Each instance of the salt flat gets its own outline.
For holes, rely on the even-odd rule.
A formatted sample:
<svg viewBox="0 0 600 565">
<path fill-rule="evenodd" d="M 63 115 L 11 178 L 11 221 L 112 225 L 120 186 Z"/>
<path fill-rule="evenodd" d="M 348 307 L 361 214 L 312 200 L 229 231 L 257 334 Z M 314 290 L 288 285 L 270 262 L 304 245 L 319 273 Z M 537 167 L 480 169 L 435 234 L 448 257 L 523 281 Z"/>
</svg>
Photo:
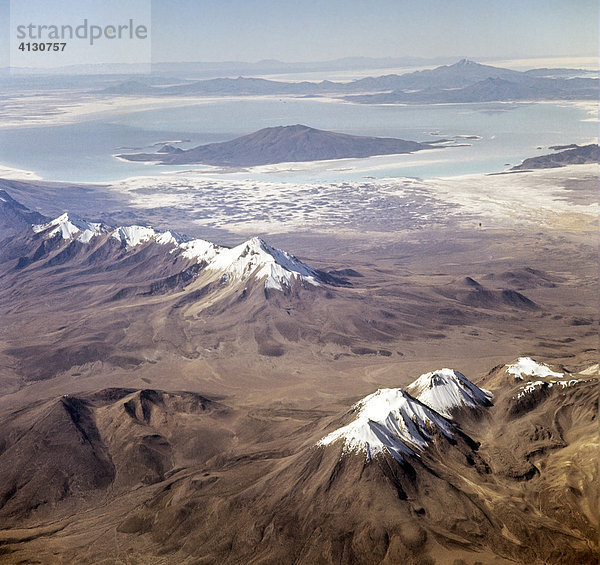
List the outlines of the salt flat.
<svg viewBox="0 0 600 565">
<path fill-rule="evenodd" d="M 242 234 L 254 232 L 277 233 L 317 229 L 321 231 L 357 230 L 394 231 L 429 226 L 450 226 L 500 228 L 542 226 L 548 229 L 564 229 L 576 231 L 591 231 L 596 229 L 599 208 L 595 191 L 599 168 L 595 165 L 573 165 L 565 168 L 495 175 L 473 175 L 425 180 L 405 178 L 333 183 L 287 183 L 258 181 L 247 179 L 229 180 L 203 173 L 131 178 L 110 185 L 110 190 L 128 198 L 134 208 L 149 210 L 168 208 L 178 210 L 199 226 L 216 228 Z"/>
</svg>

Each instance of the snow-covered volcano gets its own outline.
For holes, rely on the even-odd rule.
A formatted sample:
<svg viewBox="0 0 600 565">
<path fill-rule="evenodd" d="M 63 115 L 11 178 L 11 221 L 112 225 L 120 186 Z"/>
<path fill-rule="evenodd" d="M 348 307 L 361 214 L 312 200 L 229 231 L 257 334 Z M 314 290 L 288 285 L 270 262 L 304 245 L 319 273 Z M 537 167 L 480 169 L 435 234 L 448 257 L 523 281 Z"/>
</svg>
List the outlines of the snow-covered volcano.
<svg viewBox="0 0 600 565">
<path fill-rule="evenodd" d="M 380 389 L 374 393 L 364 398 L 352 407 L 356 415 L 351 423 L 334 431 L 319 441 L 318 446 L 327 446 L 339 441 L 344 441 L 344 452 L 364 452 L 369 459 L 378 454 L 388 453 L 401 462 L 404 455 L 414 455 L 415 451 L 424 449 L 432 439 L 432 431 L 437 430 L 450 439 L 453 435 L 452 424 L 440 415 L 417 400 L 401 389 Z"/>
<path fill-rule="evenodd" d="M 186 239 L 169 231 L 159 232 L 150 227 L 135 225 L 114 228 L 99 222 L 90 222 L 66 212 L 58 217 L 46 223 L 33 225 L 32 228 L 35 233 L 45 232 L 46 237 L 60 236 L 62 239 L 79 241 L 81 243 L 88 243 L 95 237 L 107 234 L 127 247 L 135 247 L 152 240 L 160 244 L 178 244 Z"/>
<path fill-rule="evenodd" d="M 456 409 L 463 407 L 475 408 L 483 406 L 489 406 L 492 395 L 489 391 L 481 389 L 468 380 L 463 374 L 455 370 L 445 368 L 431 372 L 422 375 L 407 387 L 407 391 L 413 396 L 432 409 L 446 417 L 451 418 Z"/>
<path fill-rule="evenodd" d="M 459 372 L 451 369 L 442 369 L 422 375 L 404 390 L 399 388 L 381 389 L 359 401 L 352 409 L 355 415 L 350 423 L 332 432 L 318 442 L 318 446 L 327 446 L 340 441 L 344 441 L 343 452 L 363 452 L 369 460 L 375 455 L 388 453 L 398 460 L 402 460 L 402 455 L 413 455 L 427 447 L 435 434 L 440 433 L 449 439 L 459 433 L 451 421 L 455 409 L 463 407 L 474 409 L 491 405 L 492 394 L 488 391 L 478 388 Z"/>
</svg>

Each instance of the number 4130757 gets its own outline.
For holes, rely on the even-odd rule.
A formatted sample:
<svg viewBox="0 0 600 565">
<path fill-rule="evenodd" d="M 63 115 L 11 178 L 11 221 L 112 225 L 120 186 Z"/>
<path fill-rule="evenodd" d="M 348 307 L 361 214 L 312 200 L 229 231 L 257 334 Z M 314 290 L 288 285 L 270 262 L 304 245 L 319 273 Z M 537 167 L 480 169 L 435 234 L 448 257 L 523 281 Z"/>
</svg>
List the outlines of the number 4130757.
<svg viewBox="0 0 600 565">
<path fill-rule="evenodd" d="M 42 52 L 46 51 L 51 52 L 55 52 L 64 51 L 66 46 L 66 42 L 58 43 L 60 42 L 29 42 L 25 43 L 23 42 L 19 44 L 18 49 L 22 51 L 33 52 Z"/>
</svg>

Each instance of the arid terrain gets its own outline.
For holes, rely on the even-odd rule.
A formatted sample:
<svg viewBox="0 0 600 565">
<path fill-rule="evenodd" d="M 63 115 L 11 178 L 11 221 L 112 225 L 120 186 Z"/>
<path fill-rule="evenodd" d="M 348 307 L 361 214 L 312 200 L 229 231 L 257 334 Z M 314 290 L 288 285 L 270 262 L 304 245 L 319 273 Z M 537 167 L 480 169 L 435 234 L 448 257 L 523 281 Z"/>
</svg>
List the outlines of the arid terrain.
<svg viewBox="0 0 600 565">
<path fill-rule="evenodd" d="M 239 184 L 226 195 L 216 182 L 202 191 L 168 190 L 181 180 L 142 181 L 94 187 L 1 180 L 0 220 L 0 563 L 465 563 L 598 563 L 598 369 L 597 166 L 574 165 L 558 170 L 445 179 L 313 187 L 286 185 L 279 194 L 268 186 Z M 196 223 L 184 211 L 209 203 L 211 191 L 224 197 L 223 217 Z M 283 215 L 286 199 L 295 204 Z"/>
</svg>

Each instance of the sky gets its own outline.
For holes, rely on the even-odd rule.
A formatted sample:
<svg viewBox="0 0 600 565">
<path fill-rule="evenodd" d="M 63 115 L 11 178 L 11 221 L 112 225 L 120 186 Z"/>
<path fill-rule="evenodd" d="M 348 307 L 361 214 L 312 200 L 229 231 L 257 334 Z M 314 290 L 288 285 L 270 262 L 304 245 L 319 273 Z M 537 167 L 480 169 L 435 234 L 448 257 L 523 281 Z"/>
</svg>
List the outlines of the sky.
<svg viewBox="0 0 600 565">
<path fill-rule="evenodd" d="M 266 59 L 289 61 L 320 61 L 352 56 L 381 57 L 467 57 L 475 59 L 547 57 L 598 56 L 598 0 L 592 0 L 298 0 L 103 0 L 77 0 L 78 16 L 87 13 L 81 6 L 88 6 L 90 17 L 110 23 L 122 16 L 139 14 L 141 20 L 151 7 L 151 56 L 153 62 L 174 61 L 256 61 Z M 31 4 L 30 20 L 42 23 L 59 23 L 74 15 L 72 7 L 75 0 L 12 0 L 19 5 L 21 19 L 26 18 L 27 6 Z M 10 0 L 0 0 L 0 68 L 10 65 L 9 46 L 15 42 L 14 31 L 10 27 Z M 72 44 L 69 51 L 83 63 L 99 57 L 100 48 L 78 52 Z"/>
<path fill-rule="evenodd" d="M 451 55 L 467 55 L 473 57 L 531 57 L 551 55 L 596 55 L 598 50 L 598 0 L 370 0 L 302 0 L 295 2 L 268 0 L 156 0 L 153 5 L 154 60 L 256 60 L 274 58 L 287 61 L 322 60 L 348 56 L 392 57 L 415 56 L 428 58 Z"/>
</svg>

